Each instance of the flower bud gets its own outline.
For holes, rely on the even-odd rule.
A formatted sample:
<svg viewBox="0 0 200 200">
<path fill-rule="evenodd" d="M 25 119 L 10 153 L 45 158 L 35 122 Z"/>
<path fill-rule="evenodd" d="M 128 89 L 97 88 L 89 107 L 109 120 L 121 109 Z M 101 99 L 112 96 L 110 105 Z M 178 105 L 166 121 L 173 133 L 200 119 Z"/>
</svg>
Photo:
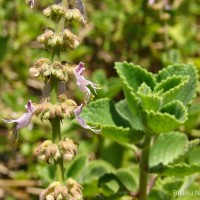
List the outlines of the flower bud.
<svg viewBox="0 0 200 200">
<path fill-rule="evenodd" d="M 49 164 L 52 160 L 56 160 L 60 157 L 60 153 L 57 145 L 52 143 L 50 140 L 48 140 L 44 141 L 37 149 L 36 152 L 38 156 L 38 159 L 40 159 L 44 161 L 47 161 Z"/>
<path fill-rule="evenodd" d="M 82 22 L 82 15 L 78 9 L 72 9 L 71 12 L 72 10 L 72 15 L 74 20 L 78 22 Z"/>
<path fill-rule="evenodd" d="M 40 75 L 40 71 L 37 69 L 32 67 L 32 68 L 29 69 L 29 73 L 32 78 L 38 77 Z"/>
<path fill-rule="evenodd" d="M 70 99 L 67 99 L 66 95 L 64 94 L 63 94 L 59 96 L 61 107 L 63 115 L 63 117 L 69 117 L 73 116 L 73 112 L 74 110 L 77 106 L 76 102 Z"/>
<path fill-rule="evenodd" d="M 43 10 L 43 14 L 48 18 L 51 16 L 52 12 L 51 13 L 51 9 L 52 8 L 48 7 L 47 8 Z"/>
<path fill-rule="evenodd" d="M 69 191 L 69 194 L 70 198 L 78 200 L 81 200 L 83 197 L 82 193 L 82 189 L 83 189 L 81 185 L 71 178 L 67 180 L 67 184 L 66 184 Z"/>
<path fill-rule="evenodd" d="M 45 35 L 43 34 L 37 37 L 38 42 L 44 44 L 45 42 Z"/>
<path fill-rule="evenodd" d="M 47 189 L 44 190 L 40 195 L 40 200 L 47 200 L 47 198 L 51 198 L 53 197 L 55 198 L 51 200 L 53 200 L 57 198 L 54 196 L 54 192 L 56 189 L 61 187 L 63 185 L 59 182 L 54 182 L 50 184 Z"/>
<path fill-rule="evenodd" d="M 78 151 L 78 144 L 72 140 L 68 138 L 63 139 L 65 140 L 59 142 L 59 144 L 58 144 L 63 156 L 63 159 L 67 161 L 68 161 L 72 160 L 77 153 Z"/>
<path fill-rule="evenodd" d="M 75 35 L 67 29 L 66 28 L 63 32 L 63 35 L 64 45 L 68 46 L 73 49 L 77 48 L 79 46 L 80 42 L 77 36 Z"/>
<path fill-rule="evenodd" d="M 66 10 L 62 5 L 59 5 L 55 4 L 51 6 L 51 8 L 52 12 L 53 12 L 57 15 L 61 16 L 65 14 Z"/>
<path fill-rule="evenodd" d="M 70 21 L 72 19 L 73 15 L 71 10 L 69 9 L 67 9 L 65 13 L 65 16 L 66 20 Z"/>
<path fill-rule="evenodd" d="M 47 195 L 46 198 L 46 200 L 55 200 L 53 196 L 51 195 Z"/>
<path fill-rule="evenodd" d="M 54 32 L 51 30 L 47 30 L 45 33 L 45 42 L 46 42 L 51 38 L 54 36 Z"/>
</svg>

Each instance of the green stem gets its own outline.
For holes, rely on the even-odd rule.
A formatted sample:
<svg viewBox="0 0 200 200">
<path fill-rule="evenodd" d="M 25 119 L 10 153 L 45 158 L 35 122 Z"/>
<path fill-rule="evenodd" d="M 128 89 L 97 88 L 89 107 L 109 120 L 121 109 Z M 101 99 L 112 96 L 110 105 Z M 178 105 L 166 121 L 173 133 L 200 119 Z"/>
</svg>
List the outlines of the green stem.
<svg viewBox="0 0 200 200">
<path fill-rule="evenodd" d="M 52 137 L 53 143 L 57 143 L 62 139 L 61 136 L 60 119 L 59 117 L 55 117 L 50 120 L 52 129 Z M 58 98 L 58 89 L 59 79 L 55 78 L 57 77 L 52 76 L 50 80 L 51 87 L 50 96 L 50 100 L 52 104 L 54 104 L 58 103 L 59 99 Z M 64 183 L 64 173 L 63 158 L 59 158 L 58 160 L 54 162 L 55 168 L 55 172 L 56 180 L 62 183 Z M 61 18 L 55 28 L 56 33 L 58 33 L 62 32 L 64 28 L 64 24 L 65 20 L 64 18 Z M 56 57 L 60 60 L 60 48 L 56 48 L 53 50 L 52 57 L 52 63 Z M 62 5 L 66 7 L 67 7 L 68 0 L 62 0 Z"/>
<path fill-rule="evenodd" d="M 144 144 L 144 148 L 143 148 L 141 153 L 140 168 L 139 186 L 139 196 L 138 200 L 146 200 L 147 196 L 147 192 L 148 178 L 149 159 L 150 148 L 151 138 L 150 136 L 146 135 L 145 141 Z"/>
</svg>

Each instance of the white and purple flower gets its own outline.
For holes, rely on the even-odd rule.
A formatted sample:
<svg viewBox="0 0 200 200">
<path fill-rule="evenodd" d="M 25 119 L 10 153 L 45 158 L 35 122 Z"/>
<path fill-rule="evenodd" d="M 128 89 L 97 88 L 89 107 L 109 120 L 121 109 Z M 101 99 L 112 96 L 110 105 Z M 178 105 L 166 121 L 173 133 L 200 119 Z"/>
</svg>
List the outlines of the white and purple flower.
<svg viewBox="0 0 200 200">
<path fill-rule="evenodd" d="M 79 88 L 82 92 L 86 93 L 85 98 L 86 101 L 88 101 L 91 95 L 92 96 L 93 96 L 89 88 L 88 89 L 89 84 L 93 89 L 95 93 L 96 94 L 97 94 L 96 91 L 98 89 L 100 89 L 99 84 L 96 84 L 90 81 L 85 79 L 83 75 L 84 69 L 85 71 L 84 63 L 80 62 L 79 65 L 76 66 L 74 70 L 74 74 L 76 78 L 77 82 L 77 84 Z"/>
<path fill-rule="evenodd" d="M 34 0 L 26 0 L 26 3 L 29 4 L 31 9 L 33 8 L 35 4 Z"/>
<path fill-rule="evenodd" d="M 96 130 L 97 126 L 93 127 L 86 124 L 85 120 L 80 116 L 81 111 L 82 113 L 83 104 L 82 104 L 79 106 L 74 110 L 74 114 L 76 119 L 80 126 L 86 129 L 89 129 L 95 133 L 99 134 L 98 133 L 102 130 L 101 129 L 97 129 Z"/>
<path fill-rule="evenodd" d="M 13 136 L 12 142 L 16 141 L 18 138 L 18 131 L 20 128 L 24 128 L 24 127 L 28 126 L 28 125 L 30 122 L 36 108 L 32 103 L 30 99 L 27 104 L 26 106 L 25 104 L 25 107 L 27 111 L 28 112 L 25 112 L 22 116 L 17 119 L 4 119 L 3 121 L 6 123 L 16 123 L 16 125 L 14 129 L 12 131 L 12 135 L 13 133 L 12 138 Z"/>
</svg>

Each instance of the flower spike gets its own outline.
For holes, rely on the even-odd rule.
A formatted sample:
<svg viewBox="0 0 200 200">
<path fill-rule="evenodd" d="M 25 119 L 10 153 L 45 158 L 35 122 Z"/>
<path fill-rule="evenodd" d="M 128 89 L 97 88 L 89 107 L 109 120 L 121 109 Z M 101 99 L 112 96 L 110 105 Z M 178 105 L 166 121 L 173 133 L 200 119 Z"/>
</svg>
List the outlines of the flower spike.
<svg viewBox="0 0 200 200">
<path fill-rule="evenodd" d="M 74 116 L 75 114 L 76 119 L 80 126 L 86 129 L 90 129 L 92 131 L 97 134 L 101 131 L 101 129 L 97 129 L 96 130 L 97 126 L 93 126 L 93 127 L 86 124 L 85 120 L 80 116 L 81 111 L 82 113 L 83 104 L 81 104 L 81 105 L 77 107 L 74 111 Z"/>
<path fill-rule="evenodd" d="M 79 65 L 76 66 L 74 70 L 74 74 L 76 78 L 77 82 L 77 84 L 79 88 L 82 92 L 86 93 L 85 98 L 86 101 L 88 101 L 91 95 L 92 96 L 93 96 L 89 88 L 88 89 L 89 84 L 93 89 L 95 93 L 96 94 L 97 94 L 96 90 L 101 88 L 100 87 L 99 84 L 96 84 L 90 81 L 85 79 L 83 75 L 82 75 L 85 69 L 84 64 L 85 63 L 80 62 Z"/>
<path fill-rule="evenodd" d="M 25 107 L 27 111 L 28 112 L 25 112 L 22 116 L 17 119 L 4 119 L 3 121 L 6 123 L 15 123 L 17 124 L 13 130 L 12 129 L 12 133 L 11 131 L 13 137 L 12 142 L 15 142 L 18 138 L 18 130 L 21 128 L 23 128 L 27 126 L 30 122 L 36 108 L 32 103 L 30 99 L 27 104 L 26 106 L 25 104 Z"/>
</svg>

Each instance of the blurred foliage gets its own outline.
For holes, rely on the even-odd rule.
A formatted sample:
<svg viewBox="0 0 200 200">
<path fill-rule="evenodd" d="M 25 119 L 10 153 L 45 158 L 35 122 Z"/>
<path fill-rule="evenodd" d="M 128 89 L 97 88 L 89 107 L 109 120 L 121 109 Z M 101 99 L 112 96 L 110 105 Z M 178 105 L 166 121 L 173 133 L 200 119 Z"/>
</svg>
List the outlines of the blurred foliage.
<svg viewBox="0 0 200 200">
<path fill-rule="evenodd" d="M 175 62 L 194 63 L 200 70 L 200 50 L 199 46 L 200 38 L 200 1 L 175 0 L 170 1 L 171 9 L 167 10 L 158 9 L 154 6 L 149 6 L 146 0 L 137 1 L 125 0 L 104 0 L 100 1 L 84 0 L 89 25 L 84 28 L 80 27 L 78 32 L 83 44 L 75 51 L 62 54 L 62 59 L 75 63 L 84 62 L 87 69 L 88 77 L 101 84 L 102 89 L 96 98 L 107 97 L 114 99 L 122 99 L 121 84 L 114 69 L 114 62 L 127 60 L 141 65 L 155 72 L 169 64 Z M 43 1 L 36 0 L 36 7 L 32 10 L 26 5 L 24 0 L 11 1 L 7 0 L 0 0 L 0 118 L 11 115 L 15 117 L 23 113 L 26 102 L 30 99 L 34 102 L 39 102 L 42 95 L 43 81 L 30 79 L 28 73 L 29 68 L 36 59 L 43 57 L 50 57 L 49 53 L 36 41 L 36 37 L 41 34 L 45 27 L 52 27 L 53 23 L 42 15 L 42 9 L 54 2 L 49 0 Z M 72 176 L 83 184 L 85 199 L 107 199 L 107 195 L 111 195 L 122 188 L 126 188 L 128 194 L 131 184 L 132 190 L 137 189 L 138 182 L 137 156 L 133 157 L 134 146 L 126 147 L 81 129 L 76 124 L 63 119 L 62 131 L 64 136 L 68 135 L 79 142 L 79 154 L 69 166 L 66 162 L 66 176 Z M 48 122 L 41 123 L 35 116 L 30 126 L 20 131 L 20 140 L 14 144 L 10 144 L 8 131 L 12 129 L 12 125 L 6 126 L 1 120 L 0 129 L 0 200 L 3 196 L 6 200 L 25 199 L 38 199 L 39 189 L 49 184 L 53 178 L 53 168 L 39 163 L 34 155 L 34 151 L 40 142 L 51 137 L 51 131 Z M 156 183 L 156 187 L 151 193 L 149 199 L 172 199 L 173 189 L 182 187 L 197 177 L 180 178 L 175 181 L 170 177 L 166 179 L 159 179 Z M 199 116 L 200 108 L 198 100 L 191 106 L 189 120 L 180 130 L 186 132 L 190 138 L 200 137 L 200 120 Z M 188 156 L 188 163 L 200 163 L 199 155 L 200 149 L 197 145 Z M 68 95 L 80 101 L 81 94 L 75 90 L 75 84 L 68 84 Z M 195 181 L 188 185 L 193 190 L 200 188 Z M 114 197 L 111 199 L 130 199 L 128 198 Z M 109 179 L 105 179 L 105 174 L 109 174 Z M 18 182 L 25 179 L 24 184 Z M 124 176 L 128 178 L 124 182 Z"/>
</svg>

